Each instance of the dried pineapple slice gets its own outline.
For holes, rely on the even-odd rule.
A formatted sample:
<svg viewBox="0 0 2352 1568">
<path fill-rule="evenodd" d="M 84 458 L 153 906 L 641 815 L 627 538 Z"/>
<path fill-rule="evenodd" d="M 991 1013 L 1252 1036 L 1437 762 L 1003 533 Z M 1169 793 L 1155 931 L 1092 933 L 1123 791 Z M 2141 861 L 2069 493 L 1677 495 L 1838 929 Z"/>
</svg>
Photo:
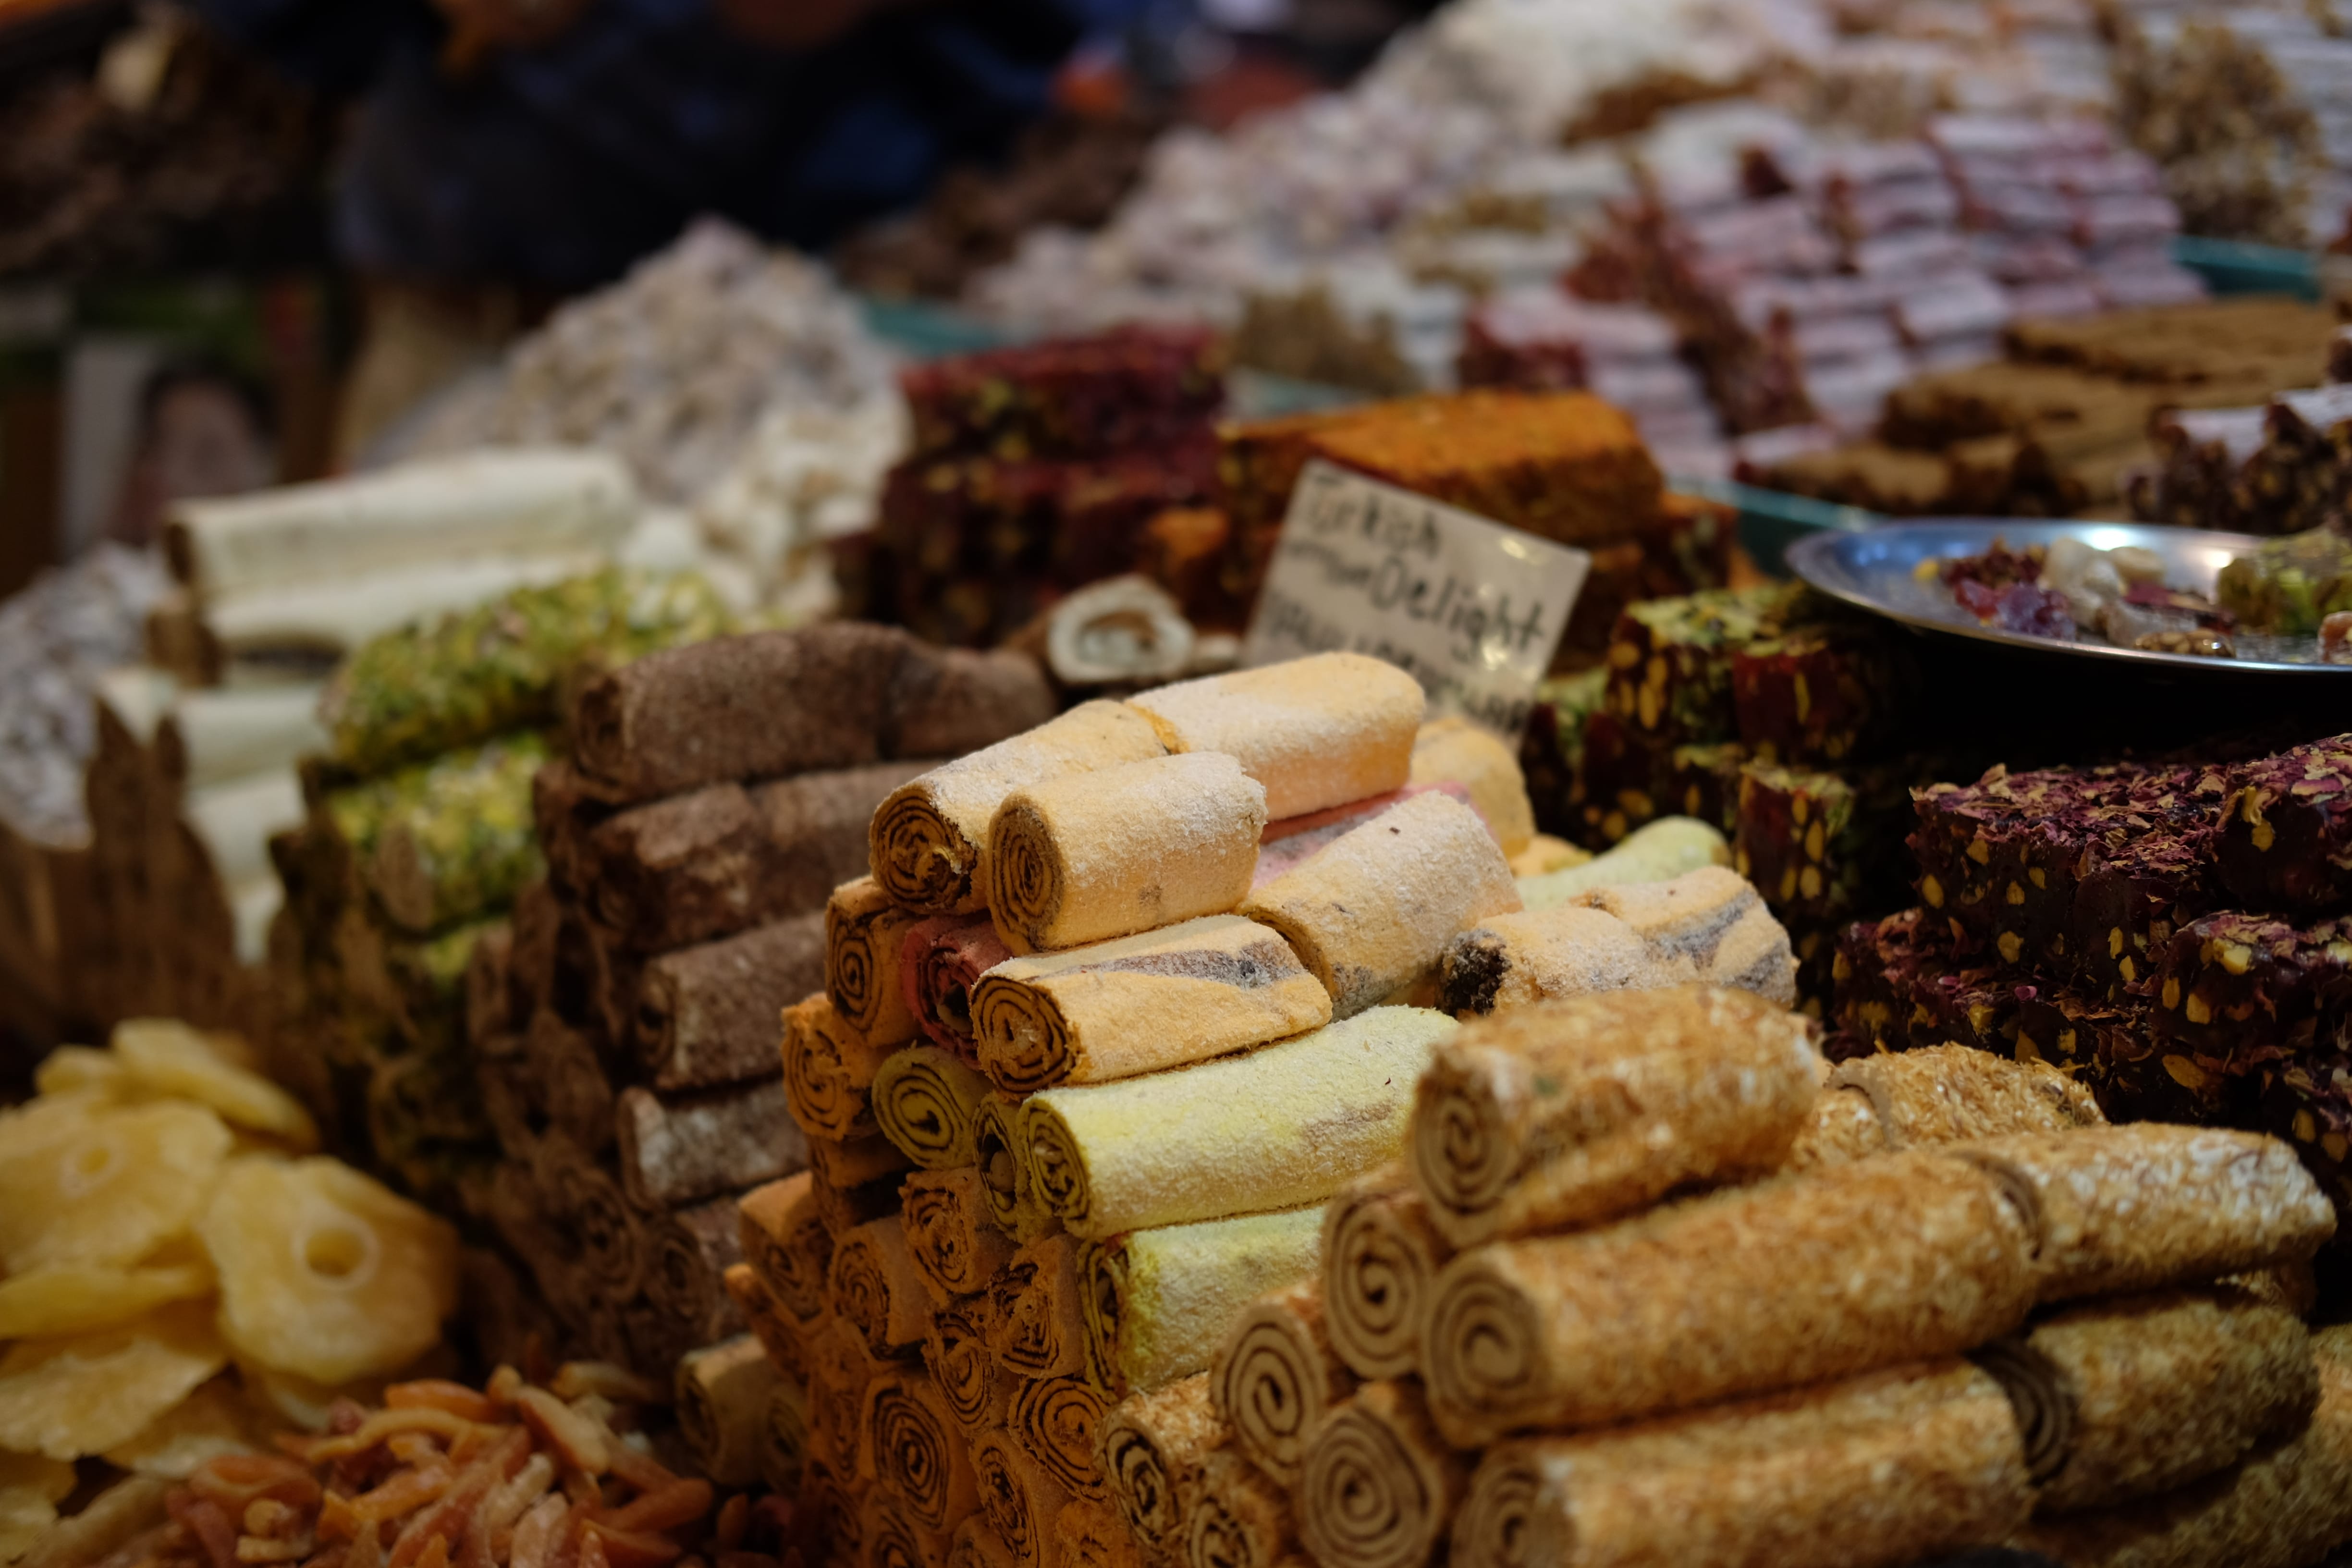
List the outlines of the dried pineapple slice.
<svg viewBox="0 0 2352 1568">
<path fill-rule="evenodd" d="M 113 1035 L 114 1053 L 136 1086 L 151 1094 L 185 1099 L 208 1106 L 236 1128 L 260 1132 L 304 1152 L 317 1148 L 319 1140 L 316 1125 L 302 1105 L 275 1083 L 231 1060 L 223 1042 L 235 1037 L 208 1037 L 175 1020 L 133 1020 L 119 1026 Z"/>
<path fill-rule="evenodd" d="M 180 1102 L 80 1108 L 70 1099 L 44 1098 L 0 1125 L 0 1263 L 12 1274 L 57 1264 L 131 1264 L 185 1231 L 201 1209 L 232 1143 L 228 1129 L 209 1108 Z"/>
<path fill-rule="evenodd" d="M 0 1452 L 0 1564 L 10 1563 L 26 1554 L 56 1521 L 55 1505 L 69 1495 L 77 1481 L 73 1466 L 37 1455 Z"/>
<path fill-rule="evenodd" d="M 239 1379 L 232 1373 L 212 1379 L 129 1441 L 106 1451 L 103 1457 L 109 1464 L 141 1474 L 182 1480 L 207 1460 L 227 1455 L 264 1451 L 271 1434 L 286 1424 L 273 1419 L 239 1387 Z"/>
<path fill-rule="evenodd" d="M 446 1224 L 356 1172 L 322 1156 L 292 1162 L 247 1155 L 229 1163 L 197 1226 L 220 1274 L 223 1331 L 241 1356 L 322 1384 L 339 1384 L 398 1370 L 435 1345 L 457 1304 L 457 1237 Z"/>
<path fill-rule="evenodd" d="M 0 1448 L 67 1459 L 105 1451 L 130 1441 L 223 1367 L 228 1360 L 206 1303 L 179 1303 L 127 1327 L 92 1335 L 18 1342 L 0 1362 Z"/>
<path fill-rule="evenodd" d="M 37 1068 L 34 1079 L 37 1091 L 46 1096 L 88 1093 L 109 1099 L 125 1098 L 130 1089 L 130 1075 L 118 1057 L 108 1051 L 88 1047 L 68 1046 L 54 1049 Z"/>
<path fill-rule="evenodd" d="M 126 1268 L 87 1265 L 52 1265 L 0 1280 L 0 1340 L 87 1333 L 127 1324 L 170 1302 L 210 1296 L 215 1285 L 213 1271 L 205 1262 Z"/>
</svg>

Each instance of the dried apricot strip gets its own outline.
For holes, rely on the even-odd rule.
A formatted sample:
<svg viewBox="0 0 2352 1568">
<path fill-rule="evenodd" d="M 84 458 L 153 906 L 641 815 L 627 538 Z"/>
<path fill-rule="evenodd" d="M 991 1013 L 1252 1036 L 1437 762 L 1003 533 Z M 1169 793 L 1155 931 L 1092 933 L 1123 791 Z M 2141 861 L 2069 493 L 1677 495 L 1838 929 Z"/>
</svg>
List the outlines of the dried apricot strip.
<svg viewBox="0 0 2352 1568">
<path fill-rule="evenodd" d="M 383 1403 L 388 1409 L 430 1408 L 443 1410 L 471 1422 L 488 1425 L 498 1422 L 499 1408 L 484 1394 L 457 1383 L 441 1380 L 422 1380 L 390 1385 L 385 1389 Z"/>
<path fill-rule="evenodd" d="M 600 1522 L 602 1528 L 620 1531 L 666 1531 L 703 1518 L 711 1509 L 715 1495 L 709 1482 L 698 1479 L 685 1479 L 646 1492 L 626 1505 L 605 1515 Z"/>
<path fill-rule="evenodd" d="M 403 1517 L 444 1495 L 455 1480 L 455 1473 L 445 1466 L 413 1468 L 400 1473 L 352 1501 L 353 1512 L 365 1523 L 379 1523 Z"/>
</svg>

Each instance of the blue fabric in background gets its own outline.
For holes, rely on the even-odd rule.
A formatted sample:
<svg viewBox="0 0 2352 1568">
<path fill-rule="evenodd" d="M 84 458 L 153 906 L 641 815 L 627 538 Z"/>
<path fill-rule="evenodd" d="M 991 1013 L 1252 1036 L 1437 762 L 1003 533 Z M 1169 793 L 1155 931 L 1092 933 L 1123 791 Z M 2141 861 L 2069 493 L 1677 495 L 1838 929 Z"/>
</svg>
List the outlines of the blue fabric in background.
<svg viewBox="0 0 2352 1568">
<path fill-rule="evenodd" d="M 950 162 L 994 155 L 1047 104 L 1055 71 L 1082 38 L 1118 27 L 1146 9 L 1149 0 L 975 0 L 885 12 L 823 49 L 792 55 L 754 47 L 722 27 L 707 0 L 594 0 L 567 35 L 543 48 L 495 55 L 468 80 L 449 80 L 438 68 L 442 26 L 424 0 L 194 0 L 196 8 L 230 35 L 322 89 L 361 96 L 353 137 L 336 195 L 337 238 L 349 262 L 378 274 L 425 282 L 501 282 L 567 291 L 607 281 L 705 212 L 724 216 L 773 239 L 820 248 L 856 225 L 915 201 Z"/>
</svg>

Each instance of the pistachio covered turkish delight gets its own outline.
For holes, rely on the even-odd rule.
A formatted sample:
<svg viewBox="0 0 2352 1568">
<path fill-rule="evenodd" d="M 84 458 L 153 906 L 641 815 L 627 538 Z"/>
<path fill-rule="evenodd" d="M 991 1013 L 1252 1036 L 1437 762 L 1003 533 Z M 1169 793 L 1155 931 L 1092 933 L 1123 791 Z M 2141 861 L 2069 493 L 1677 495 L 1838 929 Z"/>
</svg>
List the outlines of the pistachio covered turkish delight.
<svg viewBox="0 0 2352 1568">
<path fill-rule="evenodd" d="M 2316 634 L 2327 615 L 2352 609 L 2352 538 L 2330 525 L 2263 542 L 2251 553 L 2236 557 L 2220 570 L 2215 597 L 2245 631 L 2291 636 Z"/>
<path fill-rule="evenodd" d="M 528 731 L 456 752 L 327 795 L 323 812 L 346 847 L 361 882 L 393 925 L 412 934 L 433 931 L 507 906 L 520 889 L 545 868 L 534 835 L 532 778 L 550 753 L 542 739 Z"/>
<path fill-rule="evenodd" d="M 320 702 L 333 763 L 362 776 L 517 730 L 554 721 L 563 679 L 584 663 L 618 664 L 659 648 L 707 639 L 730 629 L 729 611 L 707 584 L 690 574 L 659 579 L 639 572 L 614 569 L 543 587 L 518 590 L 478 607 L 379 637 L 360 647 L 335 675 Z"/>
</svg>

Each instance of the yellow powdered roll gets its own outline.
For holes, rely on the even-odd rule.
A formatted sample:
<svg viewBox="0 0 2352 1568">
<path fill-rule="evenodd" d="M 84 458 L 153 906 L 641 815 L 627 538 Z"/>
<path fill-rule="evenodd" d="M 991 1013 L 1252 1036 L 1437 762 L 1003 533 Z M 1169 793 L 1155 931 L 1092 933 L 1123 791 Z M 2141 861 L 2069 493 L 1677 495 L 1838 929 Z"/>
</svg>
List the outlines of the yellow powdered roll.
<svg viewBox="0 0 2352 1568">
<path fill-rule="evenodd" d="M 1677 816 L 1658 819 L 1640 829 L 1610 851 L 1579 866 L 1520 880 L 1520 892 L 1529 911 L 1557 908 L 1592 891 L 1612 887 L 1669 880 L 1706 866 L 1729 866 L 1733 858 L 1730 845 L 1717 827 L 1693 818 Z"/>
<path fill-rule="evenodd" d="M 1507 858 L 1517 857 L 1530 847 L 1537 836 L 1534 810 L 1520 764 L 1512 748 L 1488 731 L 1455 716 L 1425 723 L 1417 733 L 1411 759 L 1410 782 L 1415 784 L 1457 784 L 1464 786 Z"/>
<path fill-rule="evenodd" d="M 1006 796 L 1015 790 L 1059 777 L 1150 759 L 1165 753 L 1151 721 L 1121 703 L 1094 700 L 1034 729 L 928 773 L 894 792 L 876 812 L 870 830 L 870 858 L 875 878 L 898 905 L 929 914 L 971 913 L 983 908 L 988 826 Z"/>
<path fill-rule="evenodd" d="M 986 894 L 992 921 L 1001 939 L 1014 954 L 1072 948 L 1234 910 L 1249 889 L 1266 819 L 1265 792 L 1231 756 L 1207 752 L 1167 757 L 1049 781 L 1009 794 L 990 825 Z"/>
<path fill-rule="evenodd" d="M 971 994 L 981 1066 L 1001 1090 L 1023 1095 L 1062 1083 L 1099 1082 L 1186 1065 L 1320 1026 L 1331 1019 L 1331 997 L 1275 931 L 1236 916 L 1212 916 L 1160 931 L 1063 952 L 1013 958 L 987 972 Z"/>
<path fill-rule="evenodd" d="M 1141 1231 L 1086 1247 L 1079 1267 L 1089 1377 L 1115 1397 L 1152 1389 L 1206 1368 L 1234 1318 L 1256 1296 L 1307 1278 L 1318 1267 L 1322 1217 L 1318 1209 L 1307 1209 Z"/>
<path fill-rule="evenodd" d="M 1165 687 L 1131 699 L 1129 706 L 1150 720 L 1169 752 L 1221 752 L 1237 758 L 1245 773 L 1265 785 L 1269 816 L 1278 821 L 1397 790 L 1409 781 L 1413 743 L 1425 707 L 1425 696 L 1412 677 L 1381 661 L 1356 654 L 1331 653 Z"/>
<path fill-rule="evenodd" d="M 1041 1092 L 1024 1102 L 1017 1130 L 1038 1195 L 1076 1237 L 1097 1240 L 1131 1230 L 1298 1206 L 1325 1199 L 1349 1179 L 1395 1159 L 1402 1150 L 1413 1089 L 1437 1044 L 1457 1031 L 1454 1021 L 1423 1009 L 1381 1008 L 1299 1037 L 1177 1072 Z"/>
<path fill-rule="evenodd" d="M 1241 907 L 1241 913 L 1279 931 L 1331 996 L 1334 1016 L 1349 1018 L 1431 976 L 1449 939 L 1486 919 L 1515 912 L 1522 907 L 1507 863 L 1476 813 L 1445 794 L 1432 792 L 1411 797 L 1341 837 L 1307 861 L 1259 889 Z"/>
<path fill-rule="evenodd" d="M 1622 992 L 1538 1005 L 1477 1021 L 1438 1049 L 1434 1064 L 1418 1085 L 1412 1135 L 1413 1170 L 1432 1218 L 1455 1246 L 1590 1226 L 1643 1208 L 1675 1188 L 1769 1170 L 1780 1164 L 1811 1117 L 1822 1068 L 1808 1020 L 1744 991 L 1687 986 L 1661 991 Z"/>
<path fill-rule="evenodd" d="M 989 1091 L 985 1079 L 948 1052 L 929 1045 L 903 1047 L 885 1060 L 874 1077 L 870 1092 L 874 1117 L 881 1132 L 922 1171 L 945 1171 L 975 1163 L 974 1124 L 979 1106 Z"/>
</svg>

